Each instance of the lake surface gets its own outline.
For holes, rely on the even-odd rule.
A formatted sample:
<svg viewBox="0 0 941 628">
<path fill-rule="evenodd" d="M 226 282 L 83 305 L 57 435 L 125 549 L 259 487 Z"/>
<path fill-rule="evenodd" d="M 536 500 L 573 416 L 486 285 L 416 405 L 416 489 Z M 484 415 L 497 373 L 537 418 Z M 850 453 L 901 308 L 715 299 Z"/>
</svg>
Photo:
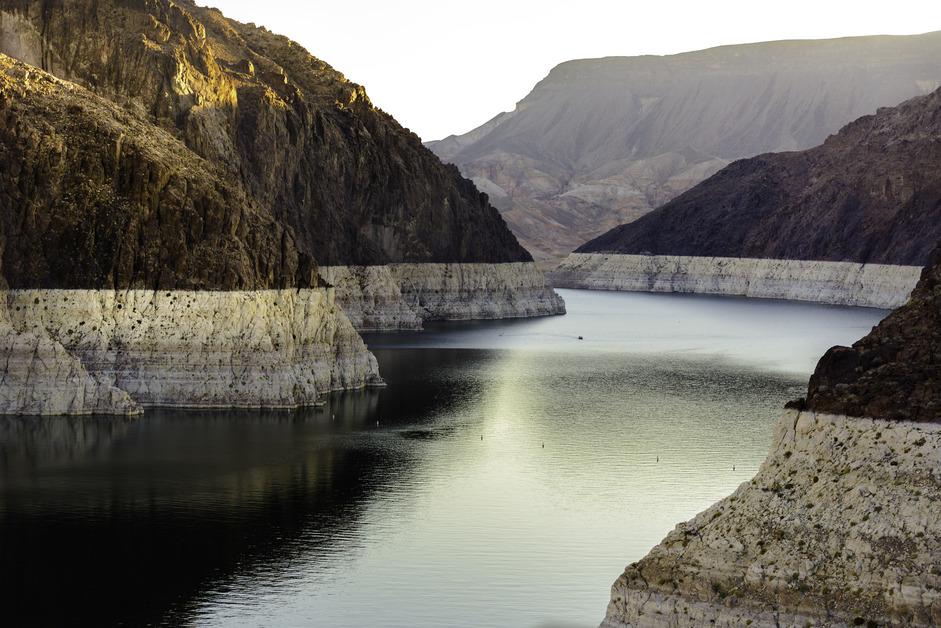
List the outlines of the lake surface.
<svg viewBox="0 0 941 628">
<path fill-rule="evenodd" d="M 7 625 L 145 624 L 227 626 L 503 626 L 596 627 L 604 614 L 609 587 L 627 564 L 641 557 L 679 522 L 695 515 L 751 477 L 766 454 L 773 424 L 787 400 L 801 396 L 818 357 L 831 345 L 852 343 L 867 333 L 886 312 L 780 302 L 681 296 L 563 291 L 569 316 L 525 321 L 433 325 L 427 332 L 368 336 L 389 388 L 331 396 L 325 407 L 296 412 L 149 412 L 142 420 L 0 418 L 0 598 Z"/>
</svg>

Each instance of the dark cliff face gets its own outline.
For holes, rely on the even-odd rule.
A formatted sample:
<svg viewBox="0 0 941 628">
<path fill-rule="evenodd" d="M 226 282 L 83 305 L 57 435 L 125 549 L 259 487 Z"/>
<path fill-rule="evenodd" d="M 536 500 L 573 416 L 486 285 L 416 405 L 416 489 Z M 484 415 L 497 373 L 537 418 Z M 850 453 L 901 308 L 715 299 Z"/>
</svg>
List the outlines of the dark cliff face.
<svg viewBox="0 0 941 628">
<path fill-rule="evenodd" d="M 11 288 L 115 288 L 130 287 L 251 289 L 269 287 L 308 286 L 315 281 L 315 266 L 310 256 L 299 252 L 293 233 L 261 208 L 236 185 L 229 183 L 224 171 L 194 154 L 169 133 L 76 86 L 62 82 L 34 68 L 0 55 L 0 233 L 3 273 Z"/>
<path fill-rule="evenodd" d="M 452 166 L 444 166 L 415 136 L 372 105 L 363 90 L 289 40 L 184 1 L 158 0 L 0 0 L 0 51 L 86 89 L 60 85 L 36 92 L 18 69 L 4 77 L 4 162 L 3 182 L 4 266 L 12 286 L 198 286 L 216 288 L 304 285 L 315 264 L 378 264 L 396 262 L 516 262 L 530 259 L 484 196 Z"/>
<path fill-rule="evenodd" d="M 908 304 L 893 313 L 866 337 L 851 347 L 834 347 L 822 358 L 810 382 L 807 407 L 818 412 L 895 420 L 941 421 L 941 248 L 934 254 Z"/>
<path fill-rule="evenodd" d="M 923 265 L 941 237 L 941 90 L 854 121 L 819 147 L 801 152 L 770 154 L 735 162 L 698 186 L 636 222 L 616 228 L 580 247 L 577 252 L 597 252 L 817 260 Z"/>
</svg>

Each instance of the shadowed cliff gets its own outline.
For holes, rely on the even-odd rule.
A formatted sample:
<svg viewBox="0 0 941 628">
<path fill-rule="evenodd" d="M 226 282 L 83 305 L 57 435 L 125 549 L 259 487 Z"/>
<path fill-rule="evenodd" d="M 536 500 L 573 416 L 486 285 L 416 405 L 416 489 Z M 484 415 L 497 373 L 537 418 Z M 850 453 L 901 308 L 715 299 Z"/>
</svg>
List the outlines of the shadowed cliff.
<svg viewBox="0 0 941 628">
<path fill-rule="evenodd" d="M 867 336 L 849 348 L 836 346 L 822 358 L 810 382 L 808 404 L 810 409 L 820 412 L 881 419 L 936 422 L 941 421 L 941 248 L 934 254 L 908 304 L 893 313 Z"/>
<path fill-rule="evenodd" d="M 0 51 L 68 82 L 57 82 L 40 72 L 4 59 L 0 79 L 0 153 L 4 162 L 0 182 L 0 219 L 5 271 L 11 287 L 139 287 L 224 289 L 299 286 L 316 283 L 315 264 L 380 264 L 394 262 L 516 262 L 530 259 L 484 196 L 452 166 L 444 166 L 416 137 L 371 103 L 363 90 L 289 40 L 252 25 L 240 24 L 185 0 L 77 1 L 0 0 Z"/>
</svg>

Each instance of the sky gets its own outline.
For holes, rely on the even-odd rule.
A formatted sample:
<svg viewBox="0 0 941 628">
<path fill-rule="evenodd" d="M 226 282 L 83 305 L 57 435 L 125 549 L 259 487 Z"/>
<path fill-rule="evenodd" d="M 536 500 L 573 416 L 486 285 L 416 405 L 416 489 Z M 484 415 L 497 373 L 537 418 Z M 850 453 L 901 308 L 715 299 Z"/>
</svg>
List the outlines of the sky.
<svg viewBox="0 0 941 628">
<path fill-rule="evenodd" d="M 790 0 L 786 2 L 765 0 L 578 0 L 562 2 L 551 0 L 476 0 L 461 2 L 450 0 L 197 0 L 243 22 L 253 22 L 294 39 L 355 82 L 364 85 L 373 102 L 427 141 L 471 130 L 501 112 L 511 110 L 555 65 L 566 60 L 620 55 L 669 54 L 728 44 L 785 39 L 823 38 L 875 34 L 912 34 L 941 29 L 941 0 Z"/>
</svg>

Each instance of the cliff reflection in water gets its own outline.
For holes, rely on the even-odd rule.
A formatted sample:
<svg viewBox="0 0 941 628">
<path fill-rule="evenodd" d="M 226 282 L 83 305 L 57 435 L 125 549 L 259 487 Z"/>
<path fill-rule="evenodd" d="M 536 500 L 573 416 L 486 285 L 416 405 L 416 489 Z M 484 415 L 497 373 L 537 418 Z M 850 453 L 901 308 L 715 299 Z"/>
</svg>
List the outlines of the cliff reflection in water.
<svg viewBox="0 0 941 628">
<path fill-rule="evenodd" d="M 168 622 L 187 616 L 189 599 L 205 587 L 221 588 L 231 574 L 248 569 L 275 569 L 289 562 L 298 551 L 316 552 L 355 523 L 362 501 L 373 491 L 393 480 L 409 461 L 393 448 L 358 443 L 356 435 L 372 422 L 379 403 L 377 392 L 334 395 L 326 407 L 302 413 L 187 413 L 154 411 L 138 422 L 119 419 L 0 418 L 0 586 L 6 614 L 37 626 L 90 621 L 98 624 Z"/>
</svg>

